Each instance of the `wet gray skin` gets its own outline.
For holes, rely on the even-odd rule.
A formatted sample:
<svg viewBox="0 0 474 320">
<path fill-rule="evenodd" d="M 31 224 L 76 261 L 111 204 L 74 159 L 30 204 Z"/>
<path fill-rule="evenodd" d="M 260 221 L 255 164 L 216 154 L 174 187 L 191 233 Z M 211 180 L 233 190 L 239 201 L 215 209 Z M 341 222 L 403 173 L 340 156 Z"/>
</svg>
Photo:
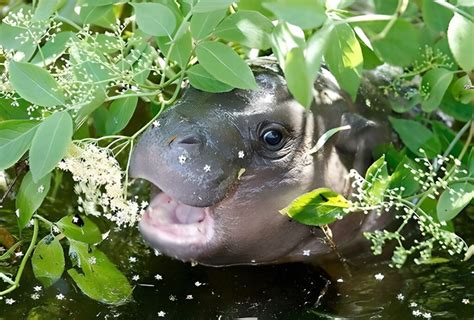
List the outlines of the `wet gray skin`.
<svg viewBox="0 0 474 320">
<path fill-rule="evenodd" d="M 285 207 L 298 196 L 319 187 L 327 187 L 348 196 L 352 186 L 346 175 L 352 167 L 363 173 L 372 161 L 371 152 L 375 146 L 390 140 L 391 131 L 386 120 L 388 101 L 378 91 L 376 83 L 383 79 L 382 73 L 377 72 L 365 75 L 356 104 L 340 90 L 331 74 L 324 69 L 315 84 L 316 99 L 308 112 L 292 98 L 287 89 L 284 78 L 274 70 L 260 66 L 253 69 L 259 87 L 257 91 L 239 90 L 217 94 L 202 92 L 189 87 L 177 104 L 166 112 L 141 137 L 132 155 L 131 175 L 149 181 L 161 191 L 152 197 L 150 204 L 140 223 L 140 231 L 151 246 L 172 257 L 185 261 L 196 261 L 203 264 L 217 266 L 241 264 L 261 264 L 308 260 L 317 261 L 333 256 L 319 229 L 303 225 L 280 214 L 279 210 Z M 337 247 L 348 256 L 361 252 L 361 244 L 367 245 L 361 232 L 382 227 L 387 223 L 386 218 L 374 215 L 353 214 L 330 225 Z M 351 130 L 339 133 L 328 141 L 320 151 L 312 155 L 308 152 L 325 131 L 347 124 L 351 125 Z"/>
</svg>

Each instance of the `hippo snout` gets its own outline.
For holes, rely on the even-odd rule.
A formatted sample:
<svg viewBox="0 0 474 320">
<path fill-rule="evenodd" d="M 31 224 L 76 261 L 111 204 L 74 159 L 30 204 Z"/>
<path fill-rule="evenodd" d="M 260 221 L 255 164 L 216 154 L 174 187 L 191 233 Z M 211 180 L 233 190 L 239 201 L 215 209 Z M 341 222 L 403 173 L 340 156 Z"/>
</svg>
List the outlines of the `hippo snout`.
<svg viewBox="0 0 474 320">
<path fill-rule="evenodd" d="M 223 128 L 224 122 L 216 123 L 197 118 L 191 121 L 180 113 L 179 109 L 185 106 L 178 106 L 165 113 L 159 121 L 160 125 L 155 125 L 148 128 L 139 141 L 132 155 L 130 172 L 131 176 L 148 180 L 164 192 L 178 201 L 191 206 L 204 207 L 212 206 L 224 198 L 235 182 L 240 168 L 244 166 L 244 159 L 239 158 L 239 153 L 247 149 L 239 132 L 231 126 Z"/>
</svg>

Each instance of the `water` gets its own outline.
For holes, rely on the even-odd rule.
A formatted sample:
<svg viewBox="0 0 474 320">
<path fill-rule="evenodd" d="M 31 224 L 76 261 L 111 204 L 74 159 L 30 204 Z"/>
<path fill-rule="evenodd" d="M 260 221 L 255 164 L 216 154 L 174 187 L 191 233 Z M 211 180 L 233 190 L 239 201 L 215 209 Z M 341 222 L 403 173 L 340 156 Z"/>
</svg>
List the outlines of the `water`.
<svg viewBox="0 0 474 320">
<path fill-rule="evenodd" d="M 157 255 L 142 242 L 138 231 L 130 229 L 112 233 L 100 246 L 128 277 L 135 286 L 132 301 L 122 306 L 108 306 L 94 301 L 84 296 L 67 275 L 51 287 L 41 290 L 39 300 L 32 300 L 31 295 L 35 293 L 33 287 L 40 284 L 34 278 L 29 264 L 22 278 L 21 287 L 0 301 L 0 319 L 161 319 L 160 315 L 167 319 L 232 319 L 242 317 L 256 317 L 264 319 L 411 319 L 418 315 L 418 319 L 474 319 L 474 267 L 472 262 L 454 261 L 442 264 L 419 266 L 409 262 L 402 270 L 391 269 L 386 261 L 375 261 L 371 258 L 355 262 L 351 267 L 353 276 L 349 277 L 336 266 L 330 270 L 331 276 L 318 267 L 301 263 L 293 264 L 255 267 L 249 266 L 226 268 L 214 268 L 202 266 L 194 266 Z M 48 198 L 43 210 L 52 219 L 74 211 L 74 197 L 68 184 L 60 189 L 54 199 Z M 8 230 L 16 230 L 12 199 L 0 212 L 0 226 L 6 226 Z M 461 233 L 471 244 L 474 240 L 474 230 L 468 226 L 473 222 L 464 214 L 463 221 L 458 221 Z M 5 298 L 17 300 L 13 305 L 6 305 Z M 56 299 L 59 292 L 65 296 L 64 300 Z M 383 280 L 377 280 L 375 274 L 383 274 Z M 137 257 L 137 262 L 130 262 L 129 257 Z M 139 281 L 131 280 L 134 275 L 139 275 Z M 0 270 L 8 267 L 0 264 Z M 138 191 L 147 193 L 139 186 Z M 161 280 L 155 278 L 159 274 Z"/>
</svg>

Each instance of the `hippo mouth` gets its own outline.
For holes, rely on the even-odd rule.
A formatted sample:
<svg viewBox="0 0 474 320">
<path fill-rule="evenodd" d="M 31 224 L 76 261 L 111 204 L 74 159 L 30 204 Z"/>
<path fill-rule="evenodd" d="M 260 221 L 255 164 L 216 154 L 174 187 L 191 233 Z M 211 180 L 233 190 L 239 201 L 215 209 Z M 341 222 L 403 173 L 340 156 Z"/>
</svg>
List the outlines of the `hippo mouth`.
<svg viewBox="0 0 474 320">
<path fill-rule="evenodd" d="M 214 234 L 214 220 L 212 217 L 212 209 L 209 207 L 194 207 L 183 203 L 173 198 L 164 192 L 160 192 L 153 197 L 140 222 L 140 230 L 147 241 L 155 247 L 170 252 L 164 252 L 185 259 L 191 258 L 192 253 L 197 254 L 196 250 L 204 248 Z"/>
</svg>

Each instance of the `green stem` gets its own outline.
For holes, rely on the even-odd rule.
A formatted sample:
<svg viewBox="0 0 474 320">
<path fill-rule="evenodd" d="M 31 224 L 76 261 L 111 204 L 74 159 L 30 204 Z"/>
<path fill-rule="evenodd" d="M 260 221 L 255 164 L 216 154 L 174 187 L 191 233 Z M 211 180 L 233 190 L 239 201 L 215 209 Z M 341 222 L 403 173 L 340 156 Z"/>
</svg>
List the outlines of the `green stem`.
<svg viewBox="0 0 474 320">
<path fill-rule="evenodd" d="M 373 14 L 367 14 L 369 15 L 364 15 L 356 16 L 338 20 L 333 23 L 336 25 L 350 23 L 370 22 L 375 21 L 384 21 L 391 20 L 393 16 L 389 15 Z"/>
<path fill-rule="evenodd" d="M 82 30 L 82 27 L 77 24 L 69 19 L 65 17 L 58 15 L 56 15 L 55 19 L 56 19 L 63 22 L 68 24 L 73 27 L 79 31 Z"/>
<path fill-rule="evenodd" d="M 474 22 L 474 17 L 465 11 L 457 7 L 452 4 L 442 0 L 434 0 L 434 2 L 454 12 L 459 14 L 472 22 Z"/>
<path fill-rule="evenodd" d="M 33 233 L 31 241 L 29 246 L 20 264 L 19 268 L 15 277 L 14 283 L 8 288 L 0 292 L 0 296 L 7 294 L 13 291 L 19 287 L 22 274 L 32 252 L 36 243 L 38 236 L 38 223 L 37 219 L 33 219 Z"/>
<path fill-rule="evenodd" d="M 408 5 L 409 0 L 399 0 L 397 8 L 395 12 L 391 17 L 391 18 L 387 24 L 381 32 L 372 39 L 374 40 L 379 40 L 385 38 L 386 36 L 393 26 L 398 18 L 404 13 Z"/>
</svg>

